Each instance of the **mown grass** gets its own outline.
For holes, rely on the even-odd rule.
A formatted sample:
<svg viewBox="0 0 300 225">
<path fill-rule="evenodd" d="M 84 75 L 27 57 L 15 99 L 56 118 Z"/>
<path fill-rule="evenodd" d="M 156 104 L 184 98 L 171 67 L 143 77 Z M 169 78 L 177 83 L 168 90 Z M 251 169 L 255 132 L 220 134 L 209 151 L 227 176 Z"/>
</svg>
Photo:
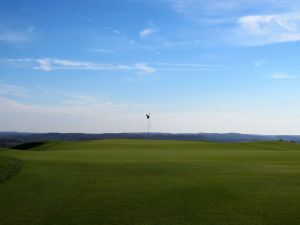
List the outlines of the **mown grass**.
<svg viewBox="0 0 300 225">
<path fill-rule="evenodd" d="M 102 141 L 50 143 L 34 148 L 41 151 L 18 151 L 12 150 L 0 151 L 0 155 L 14 157 L 22 160 L 22 170 L 11 178 L 0 184 L 0 223 L 4 225 L 18 225 L 23 224 L 40 225 L 84 225 L 88 224 L 113 225 L 294 225 L 300 224 L 300 145 L 278 142 L 252 143 L 212 143 L 165 141 L 121 140 L 102 140 Z"/>
<path fill-rule="evenodd" d="M 20 169 L 21 165 L 20 161 L 14 158 L 8 157 L 1 157 L 0 155 L 0 182 L 1 182 L 13 175 L 16 172 Z"/>
</svg>

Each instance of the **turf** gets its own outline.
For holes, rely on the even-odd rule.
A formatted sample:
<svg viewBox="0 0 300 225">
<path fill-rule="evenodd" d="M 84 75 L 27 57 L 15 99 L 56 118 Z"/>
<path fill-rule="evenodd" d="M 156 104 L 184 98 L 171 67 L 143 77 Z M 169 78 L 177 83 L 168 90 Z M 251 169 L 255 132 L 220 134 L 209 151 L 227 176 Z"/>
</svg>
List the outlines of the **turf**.
<svg viewBox="0 0 300 225">
<path fill-rule="evenodd" d="M 16 172 L 20 169 L 21 165 L 20 161 L 14 158 L 8 157 L 4 157 L 0 156 L 0 182 L 2 182 L 6 179 L 10 177 Z"/>
<path fill-rule="evenodd" d="M 54 142 L 39 146 L 30 151 L 4 150 L 0 152 L 1 156 L 14 157 L 22 161 L 22 170 L 0 184 L 0 225 L 90 225 L 199 225 L 300 225 L 300 145 L 281 142 L 251 143 L 215 143 L 131 140 L 103 140 L 84 142 Z"/>
</svg>

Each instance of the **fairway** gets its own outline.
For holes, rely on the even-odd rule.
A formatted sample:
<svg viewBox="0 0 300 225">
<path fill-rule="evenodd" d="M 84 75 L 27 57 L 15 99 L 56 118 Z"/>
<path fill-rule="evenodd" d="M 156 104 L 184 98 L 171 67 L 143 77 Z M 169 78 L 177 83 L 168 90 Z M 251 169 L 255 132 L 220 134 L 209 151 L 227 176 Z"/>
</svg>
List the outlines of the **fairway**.
<svg viewBox="0 0 300 225">
<path fill-rule="evenodd" d="M 300 225 L 300 145 L 282 142 L 240 143 L 216 143 L 169 141 L 123 140 L 102 140 L 100 141 L 74 142 L 49 142 L 27 151 L 21 150 L 0 150 L 0 156 L 16 158 L 21 162 L 22 166 L 20 170 L 4 181 L 0 182 L 0 225 L 7 225 L 181 225 Z"/>
</svg>

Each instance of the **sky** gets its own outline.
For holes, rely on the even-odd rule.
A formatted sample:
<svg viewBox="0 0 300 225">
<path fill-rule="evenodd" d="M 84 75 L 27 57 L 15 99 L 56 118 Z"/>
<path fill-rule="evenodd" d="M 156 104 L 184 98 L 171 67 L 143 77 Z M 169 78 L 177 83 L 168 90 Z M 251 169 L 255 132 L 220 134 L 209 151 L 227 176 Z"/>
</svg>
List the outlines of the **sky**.
<svg viewBox="0 0 300 225">
<path fill-rule="evenodd" d="M 259 134 L 300 134 L 300 4 L 298 0 L 112 0 L 56 0 L 50 1 L 28 0 L 0 1 L 0 131 L 43 132 L 82 132 L 93 133 L 116 132 L 147 132 L 146 113 L 151 112 L 151 131 L 181 133 L 216 132 L 220 133 L 233 132 Z"/>
</svg>

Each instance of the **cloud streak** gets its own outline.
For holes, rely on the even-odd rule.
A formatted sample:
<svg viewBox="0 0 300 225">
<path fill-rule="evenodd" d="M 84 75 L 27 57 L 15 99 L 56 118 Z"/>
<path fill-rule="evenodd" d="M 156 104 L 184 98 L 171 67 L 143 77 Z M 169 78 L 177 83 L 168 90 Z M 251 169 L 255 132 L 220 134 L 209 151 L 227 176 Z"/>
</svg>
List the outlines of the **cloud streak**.
<svg viewBox="0 0 300 225">
<path fill-rule="evenodd" d="M 22 87 L 14 85 L 7 84 L 2 81 L 0 81 L 0 95 L 10 96 L 23 97 L 29 97 L 30 95 L 30 91 Z"/>
<path fill-rule="evenodd" d="M 153 74 L 159 72 L 174 72 L 197 71 L 206 71 L 219 70 L 230 69 L 231 65 L 211 64 L 192 63 L 168 62 L 137 63 L 131 64 L 106 64 L 94 62 L 86 61 L 79 61 L 66 59 L 48 58 L 18 58 L 16 59 L 7 59 L 3 61 L 11 65 L 15 68 L 23 68 L 39 70 L 47 72 L 63 70 L 71 70 L 78 71 L 76 70 L 97 71 L 114 71 L 135 72 L 138 76 L 144 75 L 148 75 Z"/>
<path fill-rule="evenodd" d="M 160 66 L 159 70 L 160 69 L 162 71 L 206 71 L 220 69 L 225 69 L 230 67 L 226 65 L 207 64 L 195 63 L 177 63 L 161 62 L 156 64 Z"/>
<path fill-rule="evenodd" d="M 74 98 L 74 101 L 67 102 L 63 105 L 52 105 L 38 104 L 34 105 L 30 104 L 25 104 L 19 101 L 13 100 L 9 98 L 3 97 L 0 96 L 0 112 L 9 112 L 32 113 L 39 113 L 52 114 L 50 113 L 59 114 L 79 114 L 77 115 L 86 114 L 86 115 L 95 114 L 101 112 L 109 112 L 123 110 L 127 107 L 125 104 L 113 104 L 112 102 L 106 101 L 103 102 L 94 100 L 92 105 L 91 102 L 86 100 L 85 97 L 77 99 L 79 100 L 77 102 Z"/>
<path fill-rule="evenodd" d="M 97 48 L 91 48 L 93 49 L 88 49 L 88 51 L 98 53 L 102 53 L 113 54 L 116 52 L 114 51 L 109 49 Z"/>
<path fill-rule="evenodd" d="M 297 77 L 292 75 L 291 75 L 287 73 L 275 73 L 269 78 L 272 79 L 293 79 Z"/>
<path fill-rule="evenodd" d="M 20 58 L 16 59 L 8 59 L 4 61 L 15 66 L 21 65 L 24 66 L 28 66 L 32 68 L 32 69 L 41 70 L 46 72 L 58 70 L 84 70 L 107 71 L 133 71 L 139 74 L 149 74 L 153 73 L 157 70 L 146 63 L 126 64 L 107 64 L 94 62 L 84 61 L 78 61 L 66 59 L 48 58 L 36 58 L 38 59 L 30 58 Z"/>
<path fill-rule="evenodd" d="M 162 0 L 170 4 L 171 8 L 178 12 L 183 14 L 191 18 L 200 20 L 204 18 L 209 18 L 216 19 L 221 17 L 225 18 L 230 17 L 238 17 L 245 14 L 250 14 L 254 11 L 259 13 L 264 14 L 272 12 L 286 11 L 290 11 L 300 6 L 299 1 L 295 0 L 242 0 L 244 1 L 236 0 L 212 0 L 208 1 L 192 0 Z"/>
</svg>

